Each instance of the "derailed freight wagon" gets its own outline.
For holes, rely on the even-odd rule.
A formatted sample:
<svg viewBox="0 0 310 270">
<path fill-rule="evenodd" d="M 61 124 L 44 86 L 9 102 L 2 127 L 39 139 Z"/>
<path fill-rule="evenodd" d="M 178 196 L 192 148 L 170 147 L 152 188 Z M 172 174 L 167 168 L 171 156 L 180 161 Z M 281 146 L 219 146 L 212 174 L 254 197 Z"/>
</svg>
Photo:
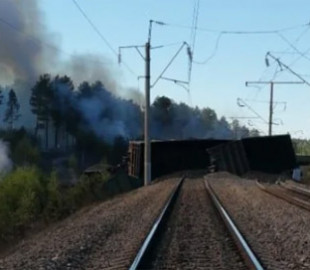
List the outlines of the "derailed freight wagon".
<svg viewBox="0 0 310 270">
<path fill-rule="evenodd" d="M 163 175 L 186 170 L 193 170 L 206 169 L 210 164 L 210 156 L 206 149 L 214 146 L 229 142 L 229 140 L 224 140 L 207 139 L 203 140 L 178 140 L 156 141 L 151 141 L 151 159 L 152 163 L 151 168 L 151 178 L 153 179 Z M 128 175 L 143 179 L 144 173 L 144 141 L 132 141 L 129 143 L 128 160 Z"/>
<path fill-rule="evenodd" d="M 247 138 L 239 140 L 217 140 L 213 139 L 199 140 L 185 140 L 155 141 L 151 141 L 152 179 L 163 175 L 186 170 L 192 170 L 207 169 L 216 159 L 217 169 L 221 171 L 228 171 L 237 175 L 241 175 L 250 170 L 276 174 L 291 170 L 297 166 L 295 153 L 291 139 L 289 135 L 271 136 Z M 128 171 L 129 175 L 142 179 L 144 171 L 144 143 L 141 141 L 131 141 L 129 145 L 128 162 Z"/>
</svg>

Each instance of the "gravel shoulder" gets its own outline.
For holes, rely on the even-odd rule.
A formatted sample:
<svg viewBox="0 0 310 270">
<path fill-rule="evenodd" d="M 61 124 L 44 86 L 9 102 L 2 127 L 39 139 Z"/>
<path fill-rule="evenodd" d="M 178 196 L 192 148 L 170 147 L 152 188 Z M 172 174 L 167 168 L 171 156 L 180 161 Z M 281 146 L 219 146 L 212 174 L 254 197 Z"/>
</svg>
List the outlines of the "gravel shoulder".
<svg viewBox="0 0 310 270">
<path fill-rule="evenodd" d="M 232 216 L 239 228 L 246 238 L 249 243 L 260 258 L 267 269 L 310 269 L 310 259 L 309 255 L 310 247 L 310 236 L 309 232 L 310 216 L 310 212 L 300 208 L 266 193 L 259 189 L 256 185 L 254 181 L 243 179 L 223 173 L 206 176 L 207 178 L 218 195 L 221 201 Z"/>
<path fill-rule="evenodd" d="M 24 270 L 47 269 L 128 269 L 128 267 L 145 236 L 179 179 L 174 178 L 133 191 L 92 207 L 88 207 L 80 211 L 29 239 L 17 245 L 11 253 L 0 259 L 0 269 L 16 269 Z"/>
</svg>

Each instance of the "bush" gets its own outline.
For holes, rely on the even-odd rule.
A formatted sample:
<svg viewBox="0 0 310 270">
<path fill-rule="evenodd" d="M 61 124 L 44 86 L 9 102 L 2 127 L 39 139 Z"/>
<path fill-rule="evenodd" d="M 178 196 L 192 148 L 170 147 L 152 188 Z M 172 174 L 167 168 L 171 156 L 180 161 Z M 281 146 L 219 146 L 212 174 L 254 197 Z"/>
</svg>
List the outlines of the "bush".
<svg viewBox="0 0 310 270">
<path fill-rule="evenodd" d="M 66 192 L 62 191 L 57 177 L 56 172 L 52 172 L 46 188 L 46 195 L 47 199 L 46 206 L 44 211 L 44 215 L 47 220 L 56 220 L 66 215 L 68 211 L 66 203 Z"/>
<path fill-rule="evenodd" d="M 22 230 L 36 218 L 42 210 L 43 206 L 44 190 L 41 181 L 41 176 L 37 169 L 33 167 L 29 167 L 27 168 L 20 168 L 10 173 L 3 178 L 0 183 L 0 238 L 5 239 L 11 235 Z"/>
<path fill-rule="evenodd" d="M 34 165 L 38 164 L 40 157 L 39 151 L 37 147 L 33 146 L 30 140 L 26 137 L 25 137 L 19 141 L 16 145 L 12 152 L 12 158 L 14 162 L 14 164 L 21 166 L 30 165 Z"/>
<path fill-rule="evenodd" d="M 73 154 L 71 155 L 70 156 L 68 160 L 68 167 L 74 171 L 74 172 L 78 172 L 78 161 L 75 155 Z"/>
<path fill-rule="evenodd" d="M 66 189 L 60 186 L 59 181 L 55 172 L 51 173 L 50 177 L 44 175 L 35 167 L 21 167 L 8 174 L 0 180 L 0 242 L 13 240 L 17 236 L 19 236 L 37 220 L 45 219 L 46 221 L 57 220 L 64 217 L 81 207 L 90 203 L 101 200 L 106 199 L 107 195 L 104 191 L 106 182 L 109 177 L 108 173 L 101 174 L 90 176 L 82 176 L 76 186 Z"/>
<path fill-rule="evenodd" d="M 107 195 L 105 192 L 104 186 L 109 178 L 109 173 L 103 174 L 98 174 L 90 176 L 84 175 L 80 178 L 76 186 L 72 187 L 68 195 L 68 200 L 70 201 L 72 209 L 76 209 L 82 206 L 92 202 L 101 200 L 105 199 Z"/>
</svg>

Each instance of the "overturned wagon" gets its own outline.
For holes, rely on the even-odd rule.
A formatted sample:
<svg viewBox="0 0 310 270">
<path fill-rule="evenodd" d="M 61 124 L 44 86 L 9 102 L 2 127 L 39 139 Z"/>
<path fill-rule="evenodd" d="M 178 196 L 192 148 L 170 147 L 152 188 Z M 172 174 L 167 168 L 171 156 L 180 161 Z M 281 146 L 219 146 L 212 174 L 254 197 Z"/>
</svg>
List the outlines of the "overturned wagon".
<svg viewBox="0 0 310 270">
<path fill-rule="evenodd" d="M 151 178 L 153 179 L 163 175 L 179 171 L 188 170 L 206 169 L 210 163 L 210 157 L 206 150 L 208 148 L 228 142 L 228 140 L 217 140 L 210 139 L 206 140 L 178 140 L 156 141 L 151 141 L 151 160 L 152 164 L 151 171 Z M 144 168 L 144 141 L 131 141 L 129 145 L 128 158 L 128 171 L 129 175 L 139 178 L 143 178 Z"/>
<path fill-rule="evenodd" d="M 194 140 L 151 141 L 152 179 L 163 175 L 179 171 L 206 169 L 216 161 L 217 169 L 230 172 L 239 175 L 241 175 L 250 170 L 271 173 L 279 173 L 290 170 L 296 166 L 296 158 L 291 139 L 289 135 L 272 136 L 248 138 L 238 140 L 218 140 L 214 139 Z M 129 145 L 128 158 L 128 171 L 129 175 L 142 179 L 144 171 L 144 143 L 141 141 L 131 141 Z"/>
</svg>

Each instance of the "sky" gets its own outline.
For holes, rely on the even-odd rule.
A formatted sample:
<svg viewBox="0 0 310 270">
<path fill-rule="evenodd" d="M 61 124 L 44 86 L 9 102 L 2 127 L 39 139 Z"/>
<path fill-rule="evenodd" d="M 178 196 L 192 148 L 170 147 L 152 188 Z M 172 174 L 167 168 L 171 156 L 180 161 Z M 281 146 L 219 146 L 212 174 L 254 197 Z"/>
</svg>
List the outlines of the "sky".
<svg viewBox="0 0 310 270">
<path fill-rule="evenodd" d="M 152 84 L 185 41 L 193 48 L 193 62 L 189 89 L 185 89 L 178 84 L 165 80 L 159 80 L 151 90 L 151 99 L 164 95 L 173 99 L 177 102 L 184 102 L 191 106 L 209 107 L 215 110 L 219 116 L 224 116 L 230 120 L 235 118 L 250 128 L 256 128 L 264 134 L 268 132 L 268 123 L 270 84 L 252 84 L 246 87 L 245 81 L 301 81 L 293 72 L 301 75 L 304 80 L 310 82 L 310 30 L 309 1 L 303 0 L 288 1 L 272 0 L 177 0 L 129 0 L 75 0 L 100 33 L 101 38 L 82 14 L 73 0 L 39 0 L 40 7 L 44 14 L 44 23 L 61 49 L 61 55 L 64 59 L 73 54 L 94 54 L 112 70 L 121 85 L 125 87 L 137 88 L 144 93 L 144 81 L 140 76 L 144 75 L 145 62 L 135 49 L 121 49 L 122 62 L 119 66 L 117 56 L 120 46 L 143 45 L 147 42 L 149 20 L 163 21 L 164 25 L 152 24 L 151 45 L 163 47 L 151 50 L 151 78 Z M 273 134 L 289 133 L 295 138 L 310 138 L 310 86 L 306 84 L 274 85 L 274 117 Z M 184 81 L 188 81 L 189 59 L 184 48 L 163 76 L 169 78 Z M 278 63 L 269 57 L 270 66 L 266 67 L 265 58 L 267 52 L 289 67 L 291 71 L 282 66 L 282 70 Z M 196 31 L 192 28 L 196 6 L 198 16 Z M 145 54 L 142 47 L 140 53 Z"/>
</svg>

